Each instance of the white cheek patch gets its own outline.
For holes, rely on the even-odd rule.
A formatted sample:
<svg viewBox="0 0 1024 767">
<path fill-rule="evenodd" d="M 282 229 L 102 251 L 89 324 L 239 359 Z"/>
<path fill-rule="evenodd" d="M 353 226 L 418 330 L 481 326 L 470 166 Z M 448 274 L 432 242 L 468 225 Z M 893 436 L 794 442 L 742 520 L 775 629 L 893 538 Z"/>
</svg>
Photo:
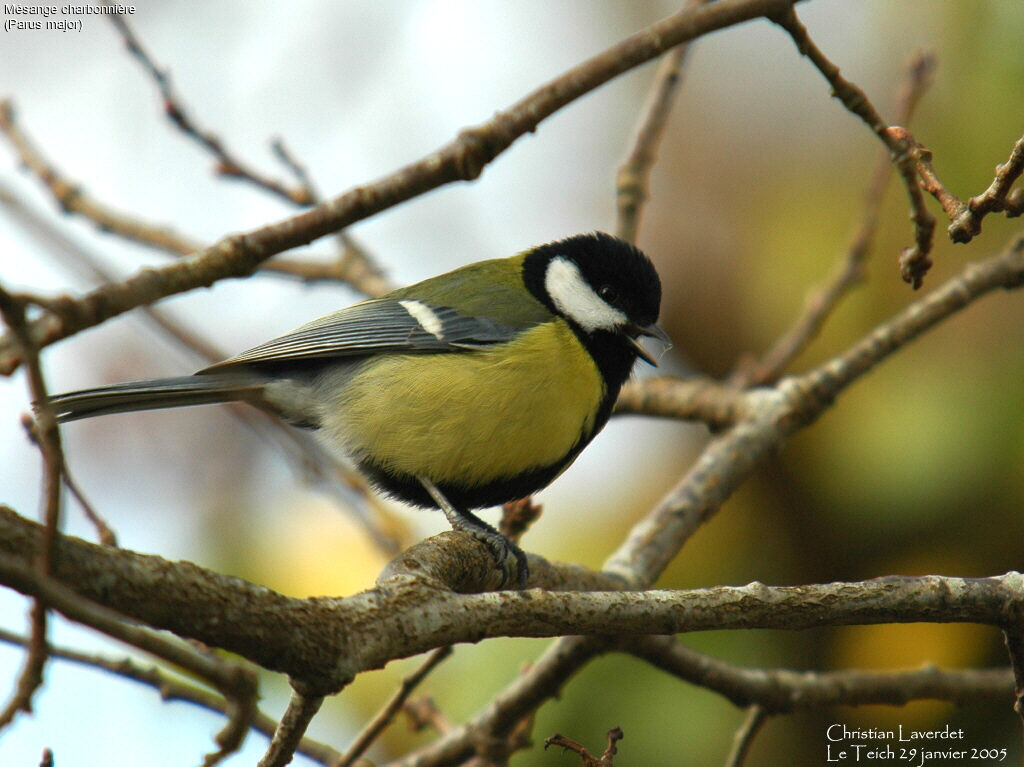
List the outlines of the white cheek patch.
<svg viewBox="0 0 1024 767">
<path fill-rule="evenodd" d="M 626 315 L 600 298 L 583 277 L 577 265 L 563 257 L 557 256 L 548 263 L 545 275 L 545 289 L 559 312 L 572 320 L 586 331 L 591 332 L 601 329 L 612 331 L 628 322 Z"/>
<path fill-rule="evenodd" d="M 424 330 L 432 335 L 439 340 L 443 340 L 443 323 L 434 311 L 427 305 L 415 300 L 402 300 L 398 302 L 419 324 Z"/>
</svg>

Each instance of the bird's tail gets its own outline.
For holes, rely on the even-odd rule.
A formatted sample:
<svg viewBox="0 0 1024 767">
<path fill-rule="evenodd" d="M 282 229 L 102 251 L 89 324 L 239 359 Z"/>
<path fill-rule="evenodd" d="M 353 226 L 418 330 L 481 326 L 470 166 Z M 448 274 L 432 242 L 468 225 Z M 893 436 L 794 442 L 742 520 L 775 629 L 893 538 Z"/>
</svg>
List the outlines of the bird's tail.
<svg viewBox="0 0 1024 767">
<path fill-rule="evenodd" d="M 239 380 L 237 376 L 195 375 L 124 383 L 72 392 L 51 397 L 49 401 L 55 412 L 58 422 L 65 422 L 107 414 L 243 400 L 258 401 L 264 386 L 264 382 Z"/>
</svg>

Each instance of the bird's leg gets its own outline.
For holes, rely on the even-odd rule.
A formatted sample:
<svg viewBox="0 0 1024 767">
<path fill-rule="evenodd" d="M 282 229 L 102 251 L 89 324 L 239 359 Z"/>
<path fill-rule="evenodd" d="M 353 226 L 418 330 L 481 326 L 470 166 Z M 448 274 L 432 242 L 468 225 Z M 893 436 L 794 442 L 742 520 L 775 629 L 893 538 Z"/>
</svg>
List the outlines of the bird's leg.
<svg viewBox="0 0 1024 767">
<path fill-rule="evenodd" d="M 470 512 L 455 508 L 430 479 L 420 476 L 419 481 L 445 515 L 454 530 L 465 532 L 482 541 L 490 548 L 500 569 L 506 574 L 503 584 L 515 579 L 520 588 L 525 588 L 529 573 L 526 555 L 519 547 L 493 527 Z"/>
</svg>

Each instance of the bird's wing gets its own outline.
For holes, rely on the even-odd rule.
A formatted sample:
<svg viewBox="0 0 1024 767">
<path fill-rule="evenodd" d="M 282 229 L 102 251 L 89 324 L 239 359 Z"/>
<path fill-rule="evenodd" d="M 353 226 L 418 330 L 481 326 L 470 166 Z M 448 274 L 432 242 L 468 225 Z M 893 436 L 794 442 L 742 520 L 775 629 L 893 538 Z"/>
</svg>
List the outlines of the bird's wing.
<svg viewBox="0 0 1024 767">
<path fill-rule="evenodd" d="M 398 297 L 367 300 L 310 322 L 289 333 L 248 350 L 205 369 L 201 373 L 218 372 L 230 367 L 337 357 L 361 356 L 382 351 L 464 351 L 507 341 L 522 331 L 483 317 L 466 316 L 449 307 L 431 305 L 418 300 Z"/>
</svg>

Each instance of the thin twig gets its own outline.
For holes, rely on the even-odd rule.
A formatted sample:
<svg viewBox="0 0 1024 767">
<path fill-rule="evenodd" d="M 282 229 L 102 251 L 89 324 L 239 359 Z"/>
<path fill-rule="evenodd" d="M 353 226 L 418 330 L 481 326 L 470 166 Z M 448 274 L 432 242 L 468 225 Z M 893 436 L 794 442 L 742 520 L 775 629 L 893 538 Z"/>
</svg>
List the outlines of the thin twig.
<svg viewBox="0 0 1024 767">
<path fill-rule="evenodd" d="M 108 17 L 121 35 L 129 52 L 147 72 L 159 88 L 165 112 L 170 120 L 185 134 L 200 143 L 218 159 L 217 173 L 226 177 L 245 179 L 299 205 L 309 204 L 303 187 L 288 188 L 280 182 L 263 175 L 246 165 L 238 158 L 229 152 L 217 136 L 199 127 L 194 121 L 175 92 L 168 69 L 158 66 L 145 49 L 123 16 L 115 14 Z"/>
<path fill-rule="evenodd" d="M 431 726 L 438 733 L 442 735 L 452 732 L 453 724 L 442 714 L 433 698 L 426 694 L 407 701 L 403 706 L 403 711 L 408 719 L 410 729 L 414 732 L 419 732 Z"/>
<path fill-rule="evenodd" d="M 724 767 L 742 767 L 750 750 L 754 739 L 767 719 L 767 714 L 761 707 L 755 705 L 750 708 L 744 721 L 734 734 L 732 746 Z"/>
<path fill-rule="evenodd" d="M 0 730 L 9 726 L 20 712 L 32 713 L 32 698 L 43 682 L 43 673 L 48 656 L 47 629 L 47 620 L 46 609 L 41 600 L 35 599 L 30 610 L 30 638 L 23 666 L 10 699 L 0 713 Z"/>
<path fill-rule="evenodd" d="M 502 515 L 498 527 L 500 533 L 515 543 L 520 543 L 522 537 L 529 528 L 539 519 L 543 512 L 543 506 L 536 503 L 530 497 L 506 503 L 502 507 Z"/>
<path fill-rule="evenodd" d="M 274 733 L 270 746 L 259 762 L 257 767 L 283 767 L 291 761 L 299 746 L 312 719 L 319 710 L 323 702 L 323 696 L 315 695 L 304 695 L 293 688 L 292 694 L 286 711 Z"/>
<path fill-rule="evenodd" d="M 623 731 L 619 726 L 608 731 L 607 736 L 608 741 L 606 749 L 600 757 L 595 757 L 580 743 L 560 734 L 556 734 L 546 739 L 544 743 L 544 750 L 551 746 L 557 746 L 566 751 L 572 751 L 581 757 L 583 767 L 612 767 L 614 758 L 617 753 L 617 742 L 623 739 Z"/>
<path fill-rule="evenodd" d="M 45 404 L 39 409 L 36 425 L 37 442 L 43 462 L 43 523 L 39 533 L 39 546 L 33 563 L 34 569 L 40 578 L 46 578 L 52 571 L 53 552 L 60 527 L 64 458 L 59 431 L 52 409 Z M 24 665 L 11 698 L 0 713 L 0 730 L 8 726 L 19 712 L 30 712 L 34 695 L 43 682 L 43 673 L 48 655 L 47 630 L 47 606 L 42 599 L 35 598 L 30 614 L 31 637 Z M 25 364 L 30 394 L 34 400 L 47 401 L 47 389 L 37 349 L 31 340 L 25 314 L 26 302 L 0 286 L 0 314 L 13 335 L 17 349 Z"/>
<path fill-rule="evenodd" d="M 229 703 L 222 695 L 187 682 L 156 666 L 143 666 L 128 657 L 116 659 L 59 647 L 50 647 L 51 658 L 72 663 L 106 672 L 152 688 L 157 691 L 162 701 L 189 703 L 212 712 L 227 715 L 231 712 Z M 341 755 L 330 746 L 305 737 L 298 748 L 299 752 L 320 763 L 329 764 Z M 251 728 L 270 738 L 279 724 L 263 711 L 257 709 L 251 723 Z M 30 640 L 0 628 L 0 642 L 26 647 Z"/>
<path fill-rule="evenodd" d="M 1024 211 L 1024 188 L 1011 191 L 1014 184 L 1024 170 L 1024 136 L 1016 142 L 1006 163 L 997 166 L 995 176 L 991 184 L 982 194 L 972 197 L 965 203 L 945 186 L 934 169 L 932 152 L 919 143 L 908 133 L 904 138 L 913 148 L 913 154 L 921 181 L 922 188 L 936 199 L 951 222 L 947 230 L 951 240 L 955 243 L 967 244 L 981 231 L 983 218 L 990 212 L 1005 212 L 1008 217 L 1020 216 Z"/>
<path fill-rule="evenodd" d="M 893 166 L 887 149 L 879 158 L 864 196 L 864 207 L 861 222 L 842 260 L 838 262 L 829 278 L 807 296 L 803 312 L 794 323 L 754 365 L 740 365 L 733 380 L 742 388 L 753 385 L 763 385 L 773 382 L 782 372 L 807 346 L 820 331 L 825 322 L 845 295 L 863 279 L 867 257 L 877 228 L 882 201 Z M 918 52 L 910 62 L 902 85 L 898 93 L 893 114 L 895 123 L 901 125 L 908 123 L 923 93 L 931 83 L 936 59 L 928 52 Z"/>
<path fill-rule="evenodd" d="M 64 212 L 79 215 L 95 224 L 100 230 L 174 256 L 186 256 L 204 248 L 204 243 L 176 232 L 168 226 L 147 222 L 136 216 L 119 211 L 99 201 L 60 171 L 36 146 L 18 120 L 12 102 L 0 99 L 0 130 L 14 149 L 22 165 L 45 185 Z M 328 281 L 346 282 L 359 291 L 370 296 L 382 295 L 391 286 L 366 252 L 349 237 L 342 237 L 343 249 L 340 257 L 328 261 L 300 259 L 274 259 L 260 265 L 259 270 L 300 279 L 305 282 Z M 0 195 L 5 202 L 15 199 L 5 189 Z"/>
<path fill-rule="evenodd" d="M 1013 672 L 1014 684 L 1014 709 L 1024 724 L 1024 610 L 1018 610 L 1013 615 L 1008 624 L 1004 629 L 1004 639 Z"/>
<path fill-rule="evenodd" d="M 616 196 L 618 213 L 616 231 L 617 236 L 630 242 L 636 241 L 644 204 L 648 197 L 650 175 L 657 157 L 657 152 L 671 109 L 675 95 L 682 80 L 682 71 L 689 44 L 681 44 L 664 55 L 655 74 L 654 82 L 637 124 L 629 152 L 618 170 L 616 177 Z M 689 0 L 685 8 L 695 8 L 707 0 Z"/>
<path fill-rule="evenodd" d="M 173 87 L 167 69 L 159 66 L 146 50 L 123 16 L 115 15 L 111 19 L 125 41 L 127 47 L 158 87 L 164 102 L 165 112 L 173 124 L 215 158 L 219 175 L 246 181 L 295 205 L 307 207 L 323 202 L 304 165 L 300 164 L 281 138 L 275 138 L 271 144 L 273 153 L 296 179 L 297 186 L 288 187 L 254 170 L 230 151 L 221 139 L 208 130 L 201 128 Z M 341 246 L 341 256 L 332 264 L 318 270 L 318 265 L 300 261 L 289 264 L 297 268 L 288 272 L 308 279 L 336 279 L 349 282 L 358 290 L 370 296 L 380 296 L 393 288 L 376 262 L 345 231 L 338 234 Z M 273 267 L 280 271 L 283 265 L 278 261 Z"/>
<path fill-rule="evenodd" d="M 914 244 L 902 251 L 899 261 L 902 278 L 916 289 L 921 286 L 923 278 L 931 265 L 930 256 L 936 219 L 926 208 L 922 191 L 918 183 L 913 143 L 909 142 L 903 132 L 891 130 L 863 91 L 858 86 L 842 77 L 839 68 L 828 59 L 814 43 L 799 20 L 793 7 L 789 6 L 771 19 L 789 33 L 801 54 L 807 57 L 828 81 L 832 89 L 832 95 L 840 100 L 849 111 L 862 119 L 887 147 L 893 162 L 903 180 L 910 204 L 912 220 L 914 224 Z"/>
<path fill-rule="evenodd" d="M 1018 189 L 1011 194 L 1011 189 L 1024 170 L 1024 135 L 1015 144 L 1006 163 L 997 166 L 995 177 L 985 192 L 970 199 L 962 212 L 954 218 L 948 229 L 950 237 L 954 243 L 967 243 L 980 232 L 983 218 L 990 212 L 1005 212 L 1009 218 L 1019 216 L 1024 212 L 1024 189 Z"/>
<path fill-rule="evenodd" d="M 86 497 L 84 492 L 72 475 L 65 458 L 61 470 L 62 480 L 65 486 L 78 503 L 86 517 L 96 529 L 100 542 L 110 546 L 117 547 L 117 537 L 114 531 Z M 22 419 L 22 425 L 30 441 L 39 446 L 38 424 L 25 414 Z"/>
<path fill-rule="evenodd" d="M 382 708 L 362 730 L 343 755 L 334 763 L 333 767 L 350 767 L 373 743 L 390 724 L 401 710 L 409 696 L 427 676 L 442 662 L 452 654 L 452 648 L 446 645 L 431 652 L 415 672 L 402 680 L 399 687 Z"/>
</svg>

